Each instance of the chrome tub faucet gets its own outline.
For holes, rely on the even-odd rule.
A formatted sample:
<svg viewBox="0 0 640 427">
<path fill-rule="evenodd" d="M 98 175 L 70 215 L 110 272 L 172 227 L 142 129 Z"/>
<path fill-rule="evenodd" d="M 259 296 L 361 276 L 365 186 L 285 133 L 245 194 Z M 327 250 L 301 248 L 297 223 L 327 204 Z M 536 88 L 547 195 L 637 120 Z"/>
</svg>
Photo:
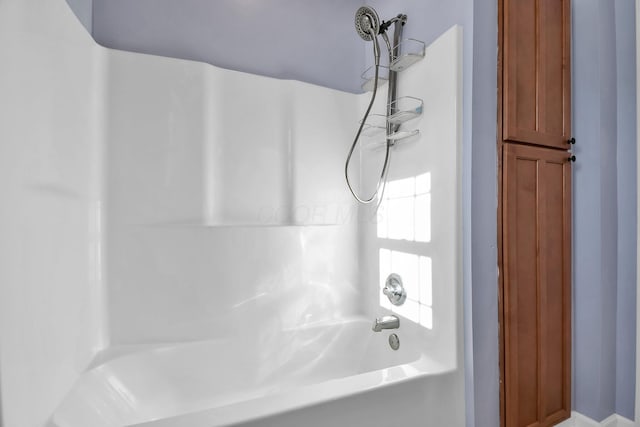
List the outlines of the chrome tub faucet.
<svg viewBox="0 0 640 427">
<path fill-rule="evenodd" d="M 398 329 L 400 325 L 400 321 L 398 317 L 394 315 L 386 315 L 388 316 L 383 316 L 375 319 L 372 328 L 373 332 L 380 332 L 385 329 Z"/>
</svg>

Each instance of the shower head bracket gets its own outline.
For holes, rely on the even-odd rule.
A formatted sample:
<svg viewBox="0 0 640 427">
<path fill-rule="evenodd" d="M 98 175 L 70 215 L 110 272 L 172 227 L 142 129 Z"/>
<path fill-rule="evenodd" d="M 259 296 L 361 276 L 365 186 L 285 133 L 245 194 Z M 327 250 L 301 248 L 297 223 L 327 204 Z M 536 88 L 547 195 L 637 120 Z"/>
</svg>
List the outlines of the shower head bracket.
<svg viewBox="0 0 640 427">
<path fill-rule="evenodd" d="M 381 25 L 380 26 L 379 33 L 381 34 L 387 31 L 390 26 L 395 23 L 398 22 L 403 26 L 406 24 L 407 20 L 407 15 L 405 14 L 398 14 L 397 16 L 387 21 L 382 21 Z"/>
</svg>

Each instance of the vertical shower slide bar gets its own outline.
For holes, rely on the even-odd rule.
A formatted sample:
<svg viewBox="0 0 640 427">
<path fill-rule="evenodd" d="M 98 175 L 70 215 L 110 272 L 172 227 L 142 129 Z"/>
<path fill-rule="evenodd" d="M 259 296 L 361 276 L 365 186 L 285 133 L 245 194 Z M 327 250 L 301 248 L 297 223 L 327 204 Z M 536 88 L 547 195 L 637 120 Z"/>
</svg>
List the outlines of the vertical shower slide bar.
<svg viewBox="0 0 640 427">
<path fill-rule="evenodd" d="M 407 15 L 399 14 L 395 19 L 394 32 L 392 45 L 389 51 L 389 79 L 387 105 L 387 119 L 397 112 L 398 108 L 397 101 L 397 88 L 398 72 L 391 69 L 391 65 L 395 59 L 399 57 L 404 26 L 407 20 Z M 399 130 L 400 124 L 394 124 L 387 122 L 387 135 L 391 135 Z M 387 140 L 387 143 L 393 145 L 394 141 Z"/>
</svg>

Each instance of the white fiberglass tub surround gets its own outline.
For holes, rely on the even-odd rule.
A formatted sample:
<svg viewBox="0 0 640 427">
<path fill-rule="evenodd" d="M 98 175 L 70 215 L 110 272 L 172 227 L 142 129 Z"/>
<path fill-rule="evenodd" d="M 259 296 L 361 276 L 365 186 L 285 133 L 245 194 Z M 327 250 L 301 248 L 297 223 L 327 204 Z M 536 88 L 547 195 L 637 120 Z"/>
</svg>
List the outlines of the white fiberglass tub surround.
<svg viewBox="0 0 640 427">
<path fill-rule="evenodd" d="M 198 63 L 103 49 L 91 41 L 62 0 L 6 0 L 0 4 L 0 56 L 13 66 L 0 69 L 0 87 L 12 100 L 0 103 L 0 118 L 11 117 L 0 126 L 0 182 L 11 206 L 30 206 L 28 213 L 2 208 L 1 233 L 23 243 L 24 251 L 1 245 L 0 283 L 16 284 L 1 288 L 0 395 L 3 427 L 206 427 L 236 425 L 267 427 L 463 425 L 463 395 L 459 220 L 460 74 L 461 30 L 454 27 L 427 48 L 426 59 L 400 74 L 400 94 L 424 98 L 424 115 L 412 124 L 422 135 L 393 149 L 388 198 L 378 216 L 354 203 L 343 180 L 344 159 L 370 94 L 355 95 L 292 81 L 284 81 L 230 71 Z M 410 296 L 407 305 L 393 311 L 402 319 L 399 330 L 372 333 L 372 320 L 392 311 L 380 294 L 380 283 L 391 272 L 401 274 Z M 366 194 L 378 173 L 382 151 L 365 142 L 352 166 Z M 69 243 L 62 251 L 39 244 L 42 235 Z M 400 350 L 392 351 L 387 341 L 392 332 L 400 337 Z M 4 325 L 27 324 L 19 335 Z M 374 108 L 384 111 L 384 88 Z M 43 271 L 25 279 L 23 271 Z M 391 225 L 412 223 L 414 230 Z M 45 103 L 34 109 L 32 99 Z M 430 232 L 424 234 L 424 215 Z"/>
<path fill-rule="evenodd" d="M 399 351 L 389 350 L 386 334 L 372 334 L 370 321 L 363 319 L 347 320 L 308 326 L 286 331 L 257 331 L 233 339 L 204 341 L 175 345 L 155 346 L 113 359 L 87 372 L 57 411 L 53 421 L 56 426 L 88 426 L 97 427 L 128 426 L 152 420 L 165 420 L 143 424 L 157 426 L 220 426 L 256 418 L 401 382 L 416 376 L 448 372 L 448 368 L 422 354 L 417 345 L 419 337 L 406 334 Z"/>
</svg>

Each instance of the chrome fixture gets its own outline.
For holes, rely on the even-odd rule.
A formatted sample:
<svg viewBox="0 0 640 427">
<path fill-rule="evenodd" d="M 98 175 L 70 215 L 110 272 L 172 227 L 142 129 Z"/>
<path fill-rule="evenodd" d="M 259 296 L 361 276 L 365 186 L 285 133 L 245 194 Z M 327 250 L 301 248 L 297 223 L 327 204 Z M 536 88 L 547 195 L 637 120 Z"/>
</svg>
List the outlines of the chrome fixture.
<svg viewBox="0 0 640 427">
<path fill-rule="evenodd" d="M 397 274 L 393 273 L 388 276 L 385 283 L 385 286 L 382 291 L 384 295 L 386 295 L 391 303 L 396 306 L 400 306 L 406 301 L 407 295 L 402 283 L 402 278 Z"/>
<path fill-rule="evenodd" d="M 371 41 L 380 31 L 380 21 L 377 13 L 372 7 L 363 6 L 356 11 L 355 20 L 355 24 L 356 30 L 362 39 L 366 41 Z"/>
<path fill-rule="evenodd" d="M 383 316 L 375 319 L 372 328 L 373 332 L 380 332 L 385 329 L 398 329 L 400 325 L 400 321 L 398 317 L 394 315 Z"/>
<path fill-rule="evenodd" d="M 347 184 L 351 193 L 358 202 L 365 204 L 372 203 L 378 196 L 378 207 L 382 200 L 387 177 L 387 173 L 390 161 L 390 149 L 395 141 L 387 137 L 385 158 L 381 173 L 375 191 L 371 197 L 363 198 L 357 195 L 350 182 L 348 172 L 350 161 L 363 129 L 374 103 L 377 92 L 380 62 L 380 50 L 377 36 L 381 35 L 385 42 L 389 55 L 389 65 L 399 56 L 399 46 L 404 25 L 408 19 L 406 15 L 400 14 L 388 21 L 380 21 L 377 13 L 372 7 L 364 6 L 358 9 L 355 16 L 355 25 L 357 33 L 366 41 L 373 41 L 373 48 L 375 64 L 374 83 L 371 99 L 364 116 L 348 154 L 344 171 Z M 395 113 L 395 107 L 392 106 L 397 96 L 397 72 L 390 69 L 389 74 L 388 103 L 387 117 Z M 387 124 L 387 136 L 398 130 L 399 124 Z M 393 48 L 386 32 L 391 25 L 394 25 Z"/>
<path fill-rule="evenodd" d="M 396 335 L 398 334 L 391 334 L 389 337 L 389 343 L 390 347 L 394 350 L 398 350 L 400 346 L 400 341 L 398 336 Z"/>
</svg>

